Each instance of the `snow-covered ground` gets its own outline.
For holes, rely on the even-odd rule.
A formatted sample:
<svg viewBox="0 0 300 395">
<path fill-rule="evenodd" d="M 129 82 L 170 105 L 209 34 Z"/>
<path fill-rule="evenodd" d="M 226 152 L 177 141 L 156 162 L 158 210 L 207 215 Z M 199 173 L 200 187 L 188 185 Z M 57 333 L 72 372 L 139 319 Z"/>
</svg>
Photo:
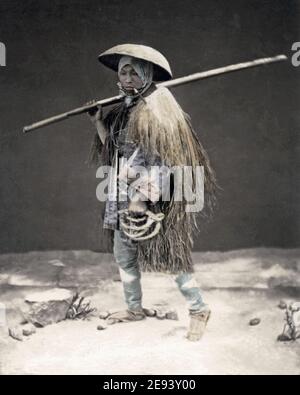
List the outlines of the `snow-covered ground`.
<svg viewBox="0 0 300 395">
<path fill-rule="evenodd" d="M 259 248 L 224 252 L 206 252 L 194 254 L 197 281 L 202 288 L 205 301 L 211 305 L 212 316 L 203 339 L 198 342 L 189 342 L 185 337 L 188 325 L 187 306 L 174 281 L 174 276 L 154 273 L 143 273 L 142 280 L 145 308 L 164 303 L 178 311 L 179 321 L 163 320 L 149 317 L 141 322 L 115 324 L 99 332 L 96 327 L 102 322 L 96 316 L 87 321 L 64 321 L 38 330 L 35 334 L 21 342 L 3 336 L 0 342 L 0 369 L 2 374 L 219 374 L 300 374 L 300 341 L 281 343 L 276 340 L 283 328 L 283 311 L 277 308 L 279 300 L 300 301 L 300 249 L 290 250 Z M 111 255 L 95 253 L 88 251 L 52 251 L 4 255 L 0 256 L 0 302 L 6 304 L 8 325 L 16 325 L 20 320 L 17 308 L 27 292 L 55 288 L 76 288 L 91 301 L 92 305 L 100 310 L 117 310 L 125 308 L 122 287 L 116 266 Z M 261 318 L 259 326 L 249 326 L 250 318 Z M 57 261 L 65 263 L 64 269 L 56 265 Z"/>
</svg>

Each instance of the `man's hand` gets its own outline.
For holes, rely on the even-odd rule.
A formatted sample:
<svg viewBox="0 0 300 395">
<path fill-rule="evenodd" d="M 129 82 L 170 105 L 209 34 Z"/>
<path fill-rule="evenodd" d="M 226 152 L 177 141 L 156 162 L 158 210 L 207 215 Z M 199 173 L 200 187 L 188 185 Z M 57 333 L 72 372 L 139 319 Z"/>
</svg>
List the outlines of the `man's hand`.
<svg viewBox="0 0 300 395">
<path fill-rule="evenodd" d="M 145 201 L 139 200 L 135 201 L 133 200 L 131 201 L 130 202 L 128 208 L 129 211 L 140 213 L 143 213 L 147 211 L 147 205 Z"/>
<path fill-rule="evenodd" d="M 103 109 L 101 105 L 96 105 L 95 107 L 90 109 L 87 113 L 92 123 L 95 125 L 96 123 L 101 121 L 103 116 Z M 91 105 L 96 102 L 96 100 L 92 100 L 92 101 L 86 103 L 86 105 Z"/>
</svg>

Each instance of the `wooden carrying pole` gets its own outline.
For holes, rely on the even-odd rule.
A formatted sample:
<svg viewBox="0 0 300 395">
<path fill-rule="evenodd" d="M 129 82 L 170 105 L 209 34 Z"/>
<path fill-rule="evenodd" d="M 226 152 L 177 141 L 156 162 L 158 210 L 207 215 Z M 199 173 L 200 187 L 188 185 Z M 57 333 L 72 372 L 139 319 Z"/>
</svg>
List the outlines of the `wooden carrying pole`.
<svg viewBox="0 0 300 395">
<path fill-rule="evenodd" d="M 178 86 L 219 75 L 254 67 L 287 60 L 286 55 L 278 55 L 273 57 L 262 58 L 251 61 L 235 64 L 227 66 L 193 74 L 157 84 L 158 87 L 162 86 L 170 88 Z M 26 133 L 69 118 L 70 117 L 87 112 L 98 105 L 105 106 L 116 104 L 120 102 L 123 98 L 122 94 L 114 97 L 96 101 L 92 104 L 86 105 L 72 110 L 46 119 L 25 127 L 23 128 L 23 132 Z"/>
</svg>

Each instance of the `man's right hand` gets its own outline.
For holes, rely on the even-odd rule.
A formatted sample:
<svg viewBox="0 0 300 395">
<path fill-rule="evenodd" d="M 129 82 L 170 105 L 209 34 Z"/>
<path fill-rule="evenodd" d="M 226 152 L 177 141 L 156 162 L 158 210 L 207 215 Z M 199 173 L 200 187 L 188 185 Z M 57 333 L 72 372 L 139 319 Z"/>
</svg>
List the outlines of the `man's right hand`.
<svg viewBox="0 0 300 395">
<path fill-rule="evenodd" d="M 95 107 L 91 108 L 87 113 L 91 121 L 94 125 L 98 122 L 102 120 L 103 114 L 103 109 L 101 105 L 95 105 Z M 86 105 L 91 105 L 94 103 L 96 103 L 96 100 L 92 100 L 92 101 L 86 103 Z"/>
</svg>

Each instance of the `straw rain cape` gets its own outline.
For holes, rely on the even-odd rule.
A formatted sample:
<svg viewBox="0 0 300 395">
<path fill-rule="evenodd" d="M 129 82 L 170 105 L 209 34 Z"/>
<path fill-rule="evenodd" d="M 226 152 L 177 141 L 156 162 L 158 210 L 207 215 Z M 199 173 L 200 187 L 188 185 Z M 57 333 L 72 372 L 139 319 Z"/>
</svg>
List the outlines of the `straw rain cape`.
<svg viewBox="0 0 300 395">
<path fill-rule="evenodd" d="M 191 254 L 193 243 L 193 232 L 200 229 L 197 223 L 198 218 L 210 218 L 216 203 L 216 194 L 218 187 L 214 170 L 212 168 L 207 154 L 192 128 L 190 117 L 181 108 L 170 91 L 164 87 L 159 87 L 143 100 L 139 100 L 129 111 L 122 105 L 116 107 L 104 118 L 104 123 L 108 130 L 120 126 L 118 121 L 123 120 L 126 125 L 126 134 L 129 141 L 133 141 L 144 153 L 146 164 L 151 166 L 153 157 L 160 158 L 167 167 L 180 166 L 190 166 L 194 169 L 198 166 L 204 166 L 204 209 L 200 212 L 187 212 L 186 207 L 188 203 L 185 199 L 179 202 L 174 200 L 174 192 L 171 188 L 171 201 L 164 201 L 160 200 L 156 203 L 149 202 L 148 207 L 152 212 L 163 212 L 165 216 L 159 234 L 150 240 L 138 242 L 138 261 L 141 270 L 177 274 L 181 272 L 194 272 Z M 105 145 L 102 145 L 97 134 L 93 145 L 90 158 L 100 164 L 112 164 L 113 145 L 111 139 L 112 133 L 108 133 Z M 193 172 L 191 191 L 195 192 L 196 183 L 195 178 L 197 174 Z"/>
</svg>

